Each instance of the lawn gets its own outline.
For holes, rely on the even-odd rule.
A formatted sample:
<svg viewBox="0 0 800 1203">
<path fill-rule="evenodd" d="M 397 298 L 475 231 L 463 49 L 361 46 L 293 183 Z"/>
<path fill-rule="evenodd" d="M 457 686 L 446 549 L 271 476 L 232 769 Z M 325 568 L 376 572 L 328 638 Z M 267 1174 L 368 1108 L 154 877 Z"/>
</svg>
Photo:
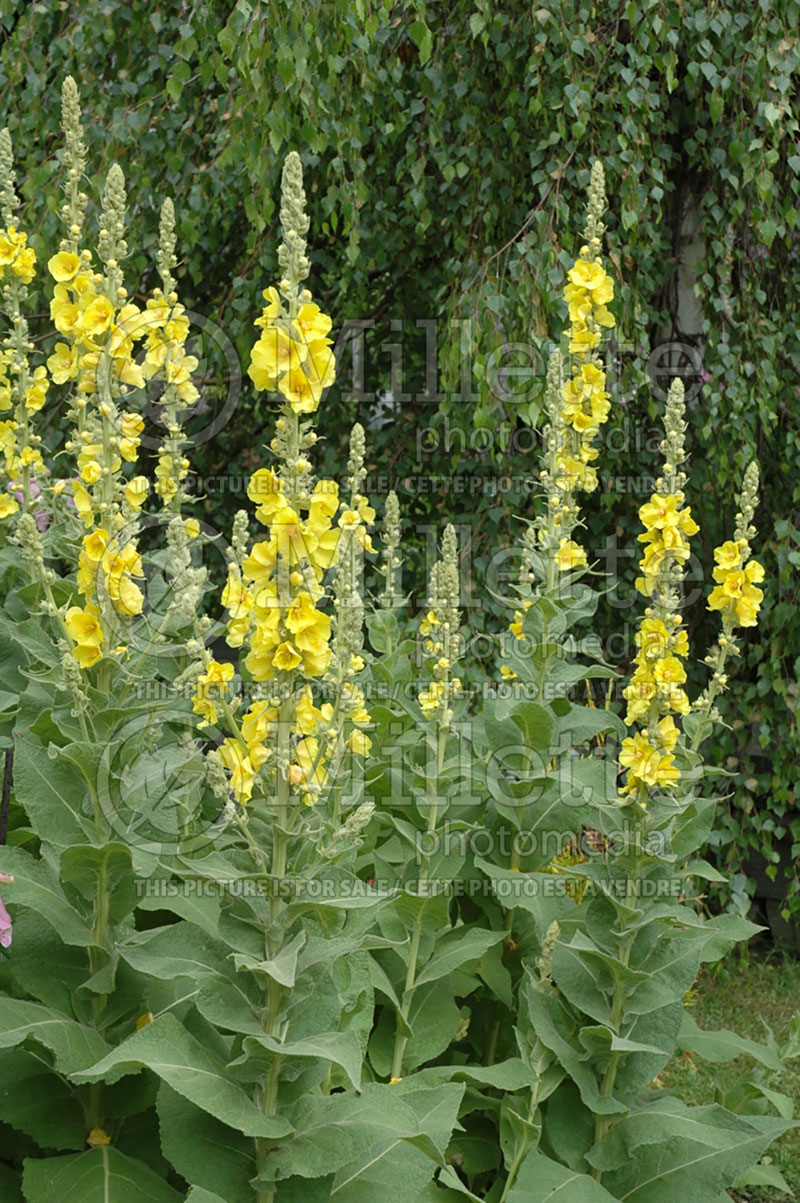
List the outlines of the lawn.
<svg viewBox="0 0 800 1203">
<path fill-rule="evenodd" d="M 695 1016 L 700 1027 L 712 1029 L 727 1028 L 755 1040 L 763 1039 L 765 1022 L 772 1029 L 779 1044 L 786 1040 L 793 1014 L 800 1009 L 800 961 L 773 953 L 766 958 L 754 957 L 747 961 L 729 961 L 702 975 L 698 983 Z M 664 1084 L 672 1087 L 688 1104 L 708 1103 L 713 1097 L 715 1077 L 724 1090 L 731 1089 L 750 1067 L 748 1058 L 742 1058 L 725 1065 L 713 1065 L 681 1059 L 673 1061 L 661 1077 Z M 771 1149 L 768 1155 L 781 1171 L 794 1192 L 800 1194 L 800 1127 L 784 1135 Z M 750 1188 L 749 1193 L 732 1196 L 743 1203 L 773 1203 L 776 1199 L 775 1188 Z M 786 1073 L 777 1088 L 796 1099 L 795 1114 L 800 1096 L 800 1076 Z"/>
</svg>

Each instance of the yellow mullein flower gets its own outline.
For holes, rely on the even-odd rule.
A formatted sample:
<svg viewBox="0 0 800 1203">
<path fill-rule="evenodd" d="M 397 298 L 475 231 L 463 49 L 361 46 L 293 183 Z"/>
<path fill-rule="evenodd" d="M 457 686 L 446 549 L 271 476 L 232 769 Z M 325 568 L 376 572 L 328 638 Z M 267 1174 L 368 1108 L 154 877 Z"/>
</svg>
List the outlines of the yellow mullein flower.
<svg viewBox="0 0 800 1203">
<path fill-rule="evenodd" d="M 308 302 L 300 306 L 297 314 L 292 323 L 301 341 L 310 341 L 327 336 L 332 326 L 331 318 L 322 312 L 316 304 Z"/>
<path fill-rule="evenodd" d="M 78 254 L 68 251 L 61 251 L 48 260 L 48 269 L 54 280 L 60 283 L 67 283 L 75 277 L 81 266 L 81 259 Z"/>
<path fill-rule="evenodd" d="M 233 678 L 234 666 L 229 663 L 221 663 L 212 659 L 206 665 L 204 671 L 197 677 L 192 703 L 194 713 L 199 714 L 203 720 L 197 726 L 201 728 L 217 722 L 218 713 L 215 701 L 228 690 L 224 689 Z"/>
<path fill-rule="evenodd" d="M 61 384 L 77 378 L 78 372 L 78 356 L 75 348 L 66 343 L 56 342 L 53 354 L 47 359 L 47 366 L 54 383 Z"/>
<path fill-rule="evenodd" d="M 297 342 L 283 330 L 275 327 L 265 329 L 251 352 L 251 361 L 248 373 L 258 389 L 275 389 L 279 379 L 286 373 L 294 371 L 302 364 L 307 355 L 307 349 L 304 343 Z"/>
<path fill-rule="evenodd" d="M 150 486 L 147 478 L 143 476 L 135 476 L 126 483 L 124 490 L 124 496 L 127 503 L 134 509 L 140 509 L 147 498 Z"/>
<path fill-rule="evenodd" d="M 559 542 L 559 547 L 555 554 L 555 562 L 557 567 L 563 571 L 577 567 L 587 567 L 587 560 L 585 550 L 572 540 L 561 538 Z"/>
</svg>

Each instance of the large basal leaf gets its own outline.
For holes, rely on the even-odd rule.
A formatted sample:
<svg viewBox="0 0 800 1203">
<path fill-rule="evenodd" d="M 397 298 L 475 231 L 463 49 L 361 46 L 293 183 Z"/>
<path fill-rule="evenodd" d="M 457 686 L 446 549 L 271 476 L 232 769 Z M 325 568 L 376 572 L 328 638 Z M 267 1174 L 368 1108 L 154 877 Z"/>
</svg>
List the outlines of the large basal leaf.
<svg viewBox="0 0 800 1203">
<path fill-rule="evenodd" d="M 15 743 L 14 774 L 14 789 L 17 800 L 24 806 L 34 830 L 43 841 L 62 847 L 91 842 L 93 835 L 91 822 L 84 812 L 84 804 L 89 794 L 88 786 L 81 772 L 72 764 L 52 759 L 44 746 L 20 736 Z"/>
<path fill-rule="evenodd" d="M 597 735 L 611 732 L 623 739 L 627 734 L 627 729 L 621 718 L 610 710 L 570 704 L 567 713 L 559 716 L 556 722 L 556 738 L 561 741 L 561 746 L 574 747 L 594 739 Z"/>
<path fill-rule="evenodd" d="M 59 1071 L 71 1077 L 92 1064 L 107 1052 L 108 1045 L 94 1028 L 83 1025 L 51 1008 L 37 1003 L 0 996 L 0 1048 L 15 1047 L 28 1038 L 33 1038 L 53 1053 L 55 1066 Z"/>
<path fill-rule="evenodd" d="M 270 979 L 285 987 L 290 988 L 294 986 L 297 970 L 298 957 L 306 942 L 306 933 L 302 930 L 275 955 L 271 960 L 258 959 L 246 954 L 235 954 L 232 959 L 236 969 L 246 969 L 258 976 Z"/>
<path fill-rule="evenodd" d="M 138 933 L 120 945 L 120 956 L 138 972 L 162 979 L 169 979 L 179 977 L 202 977 L 212 974 L 224 973 L 230 966 L 227 947 L 222 941 L 213 939 L 192 924 L 181 921 L 175 924 L 148 932 Z"/>
<path fill-rule="evenodd" d="M 343 1165 L 336 1173 L 329 1197 L 337 1203 L 373 1203 L 377 1199 L 390 1197 L 397 1203 L 417 1203 L 420 1193 L 431 1179 L 436 1169 L 436 1162 L 426 1153 L 404 1141 L 390 1140 L 377 1141 L 366 1155 L 362 1154 Z M 443 1160 L 457 1119 L 458 1109 L 465 1088 L 452 1084 L 432 1088 L 414 1088 L 413 1076 L 397 1084 L 400 1088 L 398 1094 L 415 1111 L 421 1129 L 429 1135 Z"/>
<path fill-rule="evenodd" d="M 233 1067 L 246 1060 L 253 1051 L 265 1050 L 271 1054 L 291 1059 L 320 1059 L 339 1065 L 345 1072 L 356 1091 L 360 1088 L 362 1061 L 362 1050 L 356 1035 L 351 1032 L 325 1032 L 298 1040 L 280 1041 L 263 1032 L 257 1036 L 247 1036 L 243 1042 L 244 1056 L 237 1061 L 230 1062 Z"/>
<path fill-rule="evenodd" d="M 447 932 L 437 940 L 432 955 L 417 973 L 415 981 L 418 986 L 428 982 L 436 981 L 478 959 L 491 947 L 502 939 L 503 934 L 476 927 L 460 927 Z"/>
<path fill-rule="evenodd" d="M 73 886 L 87 902 L 92 903 L 98 897 L 108 897 L 108 918 L 113 925 L 121 922 L 136 906 L 136 896 L 130 849 L 118 843 L 109 843 L 99 847 L 84 844 L 63 849 L 59 862 L 61 879 Z"/>
<path fill-rule="evenodd" d="M 84 1146 L 87 1132 L 81 1111 L 69 1086 L 53 1072 L 49 1072 L 40 1059 L 19 1049 L 0 1050 L 0 1119 L 30 1136 L 42 1147 L 61 1150 L 81 1150 Z M 0 1201 L 4 1195 L 0 1185 Z"/>
<path fill-rule="evenodd" d="M 4 888 L 4 896 L 7 903 L 18 903 L 31 908 L 49 923 L 65 943 L 78 946 L 89 946 L 93 941 L 90 926 L 68 900 L 62 890 L 55 873 L 46 862 L 36 858 L 21 848 L 7 846 L 0 848 L 0 871 L 10 874 L 14 877 L 14 883 Z"/>
<path fill-rule="evenodd" d="M 28 1203 L 181 1203 L 181 1195 L 140 1161 L 127 1157 L 111 1146 L 100 1146 L 79 1154 L 39 1160 L 25 1159 L 22 1190 Z"/>
<path fill-rule="evenodd" d="M 508 1203 L 588 1203 L 617 1203 L 617 1198 L 590 1176 L 571 1170 L 547 1157 L 535 1149 L 523 1161 L 515 1185 L 508 1196 Z"/>
<path fill-rule="evenodd" d="M 559 1001 L 555 995 L 541 993 L 533 976 L 528 975 L 522 986 L 522 999 L 534 1033 L 553 1054 L 579 1089 L 583 1103 L 594 1112 L 609 1116 L 625 1111 L 623 1105 L 614 1098 L 601 1095 L 597 1079 L 591 1067 L 586 1062 L 584 1053 L 576 1048 L 563 1031 L 559 1030 L 558 1017 Z"/>
<path fill-rule="evenodd" d="M 89 974 L 90 966 L 87 949 L 64 943 L 49 924 L 31 909 L 22 908 L 15 914 L 13 951 L 4 968 L 10 973 L 19 989 L 6 992 L 41 1002 L 68 1016 L 74 1016 L 73 1003 L 77 993 Z"/>
<path fill-rule="evenodd" d="M 5 1165 L 0 1165 L 0 1203 L 23 1203 L 23 1198 L 21 1186 L 21 1175 Z"/>
<path fill-rule="evenodd" d="M 696 1054 L 704 1060 L 715 1063 L 729 1062 L 744 1054 L 752 1057 L 770 1069 L 779 1072 L 784 1068 L 779 1056 L 765 1045 L 739 1036 L 730 1030 L 705 1031 L 699 1027 L 691 1014 L 686 1011 L 678 1038 L 677 1051 Z"/>
<path fill-rule="evenodd" d="M 265 1116 L 242 1089 L 231 1080 L 222 1058 L 204 1046 L 170 1013 L 165 1013 L 134 1034 L 91 1068 L 75 1076 L 76 1081 L 91 1082 L 106 1079 L 113 1083 L 126 1074 L 148 1068 L 180 1094 L 224 1123 L 250 1136 L 262 1136 L 268 1139 L 280 1139 L 291 1134 L 291 1127 L 285 1120 L 276 1116 Z"/>
<path fill-rule="evenodd" d="M 248 1181 L 255 1175 L 254 1142 L 197 1107 L 162 1082 L 158 1095 L 157 1106 L 162 1151 L 179 1173 L 190 1183 L 216 1193 L 225 1200 L 248 1199 L 251 1194 Z"/>
<path fill-rule="evenodd" d="M 756 1163 L 768 1144 L 793 1125 L 783 1120 L 762 1116 L 738 1116 L 715 1105 L 691 1108 L 674 1098 L 665 1096 L 613 1123 L 607 1135 L 588 1155 L 589 1163 L 603 1171 L 603 1181 L 613 1193 L 628 1203 L 675 1203 L 676 1199 L 691 1199 L 693 1203 L 715 1203 L 739 1175 Z"/>
<path fill-rule="evenodd" d="M 493 884 L 494 895 L 501 906 L 507 909 L 520 908 L 533 915 L 540 941 L 553 921 L 561 919 L 566 910 L 574 909 L 574 904 L 565 891 L 565 879 L 557 874 L 528 872 L 524 873 L 498 867 L 481 857 L 475 857 L 475 866 L 488 877 Z"/>
<path fill-rule="evenodd" d="M 327 1097 L 313 1096 L 301 1100 L 295 1107 L 295 1132 L 293 1138 L 269 1155 L 261 1178 L 265 1184 L 287 1177 L 319 1178 L 348 1166 L 359 1164 L 365 1167 L 378 1150 L 386 1149 L 402 1142 L 420 1150 L 432 1163 L 432 1169 L 443 1160 L 437 1146 L 421 1124 L 415 1110 L 392 1087 L 368 1084 L 361 1095 L 341 1093 Z"/>
</svg>

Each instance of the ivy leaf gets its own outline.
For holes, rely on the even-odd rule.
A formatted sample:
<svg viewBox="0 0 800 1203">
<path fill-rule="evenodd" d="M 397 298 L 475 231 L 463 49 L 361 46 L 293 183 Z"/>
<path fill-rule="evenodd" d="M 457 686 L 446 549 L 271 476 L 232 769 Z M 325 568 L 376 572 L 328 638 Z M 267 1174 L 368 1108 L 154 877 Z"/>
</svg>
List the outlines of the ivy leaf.
<svg viewBox="0 0 800 1203">
<path fill-rule="evenodd" d="M 426 64 L 432 53 L 433 41 L 432 33 L 423 20 L 418 19 L 409 24 L 409 34 L 419 49 L 420 61 L 423 66 Z"/>
</svg>

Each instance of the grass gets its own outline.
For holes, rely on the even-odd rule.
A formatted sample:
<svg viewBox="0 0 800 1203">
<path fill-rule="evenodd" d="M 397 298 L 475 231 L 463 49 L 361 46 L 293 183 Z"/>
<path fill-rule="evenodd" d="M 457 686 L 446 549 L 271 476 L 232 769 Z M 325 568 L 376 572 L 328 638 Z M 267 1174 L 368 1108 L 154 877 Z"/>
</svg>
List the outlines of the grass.
<svg viewBox="0 0 800 1203">
<path fill-rule="evenodd" d="M 786 1040 L 792 1015 L 800 1009 L 800 960 L 774 953 L 766 958 L 752 957 L 748 960 L 723 963 L 701 977 L 698 983 L 694 1015 L 700 1027 L 710 1029 L 727 1028 L 757 1041 L 764 1038 L 763 1020 L 772 1030 L 779 1044 Z M 712 1065 L 699 1060 L 680 1059 L 672 1062 L 660 1075 L 663 1084 L 672 1088 L 688 1104 L 701 1104 L 714 1101 L 715 1084 L 726 1090 L 732 1089 L 755 1065 L 749 1057 L 742 1057 L 728 1064 Z M 766 1155 L 780 1171 L 800 1199 L 800 1132 L 799 1128 L 787 1133 L 771 1147 Z M 776 1194 L 774 1188 L 753 1188 L 744 1194 L 731 1194 L 742 1203 L 777 1203 L 788 1196 Z M 798 1074 L 786 1073 L 774 1087 L 794 1098 L 796 1116 L 800 1111 L 800 1061 L 796 1066 Z"/>
</svg>

